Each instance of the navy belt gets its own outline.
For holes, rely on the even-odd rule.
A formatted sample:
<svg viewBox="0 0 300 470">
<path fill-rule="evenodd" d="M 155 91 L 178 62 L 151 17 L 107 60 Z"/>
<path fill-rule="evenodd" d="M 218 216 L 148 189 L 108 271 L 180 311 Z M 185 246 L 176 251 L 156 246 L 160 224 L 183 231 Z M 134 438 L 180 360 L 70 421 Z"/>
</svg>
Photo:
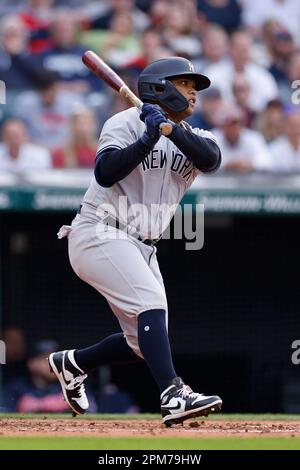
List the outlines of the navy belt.
<svg viewBox="0 0 300 470">
<path fill-rule="evenodd" d="M 127 225 L 114 218 L 113 217 L 108 215 L 103 221 L 105 223 L 119 230 L 123 230 L 124 231 L 138 240 L 147 245 L 152 246 L 156 244 L 160 239 L 162 237 L 160 237 L 156 239 L 144 238 L 140 236 L 137 232 L 131 233 L 127 230 Z"/>
</svg>

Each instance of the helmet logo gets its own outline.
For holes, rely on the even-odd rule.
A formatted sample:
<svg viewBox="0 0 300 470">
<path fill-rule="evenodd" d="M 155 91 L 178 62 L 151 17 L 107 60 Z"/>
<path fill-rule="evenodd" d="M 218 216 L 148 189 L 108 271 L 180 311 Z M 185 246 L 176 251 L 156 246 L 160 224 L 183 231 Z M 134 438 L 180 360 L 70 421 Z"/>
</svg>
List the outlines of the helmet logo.
<svg viewBox="0 0 300 470">
<path fill-rule="evenodd" d="M 190 71 L 193 72 L 194 72 L 194 67 L 192 63 L 190 61 L 188 65 Z"/>
</svg>

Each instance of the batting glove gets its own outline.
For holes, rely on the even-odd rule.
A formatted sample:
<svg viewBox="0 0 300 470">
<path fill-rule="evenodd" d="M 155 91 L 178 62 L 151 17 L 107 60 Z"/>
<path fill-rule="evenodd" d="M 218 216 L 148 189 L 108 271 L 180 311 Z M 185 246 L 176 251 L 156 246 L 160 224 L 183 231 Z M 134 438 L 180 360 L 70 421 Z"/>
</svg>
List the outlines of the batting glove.
<svg viewBox="0 0 300 470">
<path fill-rule="evenodd" d="M 145 122 L 146 128 L 146 133 L 148 138 L 155 143 L 159 140 L 160 136 L 160 129 L 159 127 L 162 122 L 167 122 L 166 113 L 164 113 L 158 105 L 154 105 L 146 103 L 142 107 L 142 112 L 140 115 L 140 119 Z"/>
</svg>

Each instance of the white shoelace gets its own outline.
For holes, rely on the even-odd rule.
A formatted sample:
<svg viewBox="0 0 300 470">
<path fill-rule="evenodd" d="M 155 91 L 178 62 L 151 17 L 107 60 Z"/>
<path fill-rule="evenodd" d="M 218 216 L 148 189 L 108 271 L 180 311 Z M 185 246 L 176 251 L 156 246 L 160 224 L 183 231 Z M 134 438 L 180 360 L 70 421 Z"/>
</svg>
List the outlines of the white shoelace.
<svg viewBox="0 0 300 470">
<path fill-rule="evenodd" d="M 192 390 L 189 386 L 184 384 L 180 390 L 179 392 L 182 397 L 185 398 L 188 396 L 192 398 L 196 398 L 202 394 L 197 393 L 192 391 Z"/>
<path fill-rule="evenodd" d="M 82 397 L 83 394 L 85 394 L 85 387 L 83 384 L 84 380 L 87 378 L 87 374 L 85 374 L 74 378 L 66 387 L 66 389 L 71 390 L 77 389 L 78 387 L 78 393 L 79 397 Z"/>
</svg>

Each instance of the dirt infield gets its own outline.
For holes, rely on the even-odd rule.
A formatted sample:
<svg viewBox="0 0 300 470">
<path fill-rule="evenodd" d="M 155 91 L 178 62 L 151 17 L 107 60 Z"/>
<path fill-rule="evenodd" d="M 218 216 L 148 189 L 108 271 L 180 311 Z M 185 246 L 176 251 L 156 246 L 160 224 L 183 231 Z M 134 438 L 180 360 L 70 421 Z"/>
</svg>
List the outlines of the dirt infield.
<svg viewBox="0 0 300 470">
<path fill-rule="evenodd" d="M 68 419 L 51 419 L 45 417 L 40 419 L 18 418 L 0 418 L 0 436 L 83 436 L 116 437 L 177 437 L 230 437 L 272 436 L 281 437 L 300 437 L 300 421 L 268 421 L 216 420 L 211 420 L 207 419 L 186 421 L 183 425 L 179 425 L 168 429 L 158 420 L 135 419 L 109 420 Z"/>
</svg>

